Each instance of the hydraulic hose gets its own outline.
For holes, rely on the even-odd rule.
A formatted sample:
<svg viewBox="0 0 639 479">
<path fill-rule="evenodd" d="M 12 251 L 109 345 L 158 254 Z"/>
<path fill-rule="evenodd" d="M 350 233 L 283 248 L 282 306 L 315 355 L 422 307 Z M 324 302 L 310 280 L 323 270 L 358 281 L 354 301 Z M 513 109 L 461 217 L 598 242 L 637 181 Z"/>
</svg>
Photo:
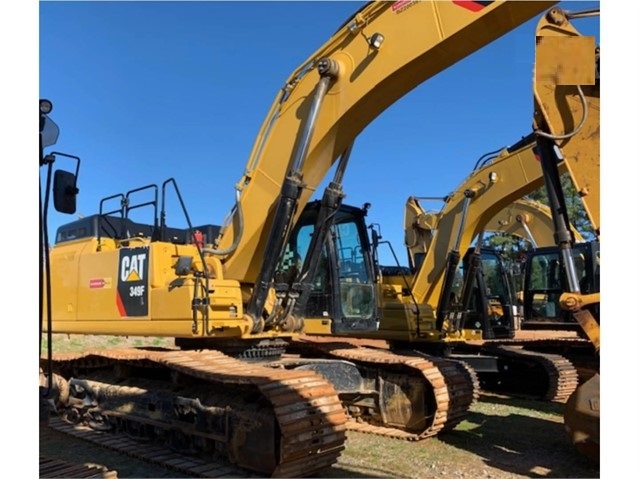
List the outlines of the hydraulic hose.
<svg viewBox="0 0 639 479">
<path fill-rule="evenodd" d="M 572 132 L 561 135 L 555 135 L 538 130 L 535 133 L 540 136 L 553 140 L 561 140 L 568 139 L 575 135 L 582 129 L 585 124 L 587 118 L 588 112 L 588 108 L 586 99 L 584 94 L 581 88 L 581 86 L 577 85 L 578 92 L 583 108 L 584 113 L 581 121 L 579 124 Z"/>
<path fill-rule="evenodd" d="M 240 194 L 239 190 L 236 190 L 236 203 L 235 208 L 237 212 L 238 224 L 238 232 L 235 236 L 234 240 L 231 246 L 225 249 L 203 248 L 201 252 L 205 253 L 222 256 L 231 254 L 235 251 L 238 246 L 243 233 L 244 224 L 243 223 L 243 213 L 240 198 Z"/>
</svg>

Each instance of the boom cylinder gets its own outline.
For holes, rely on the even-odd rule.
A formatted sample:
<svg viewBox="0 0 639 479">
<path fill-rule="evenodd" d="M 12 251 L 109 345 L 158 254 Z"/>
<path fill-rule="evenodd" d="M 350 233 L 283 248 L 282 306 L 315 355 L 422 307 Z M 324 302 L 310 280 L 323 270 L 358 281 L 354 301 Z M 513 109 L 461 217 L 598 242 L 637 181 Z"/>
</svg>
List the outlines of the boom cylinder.
<svg viewBox="0 0 639 479">
<path fill-rule="evenodd" d="M 261 267 L 252 296 L 247 307 L 246 314 L 253 323 L 253 332 L 258 332 L 262 330 L 264 325 L 261 319 L 270 285 L 285 245 L 304 184 L 302 170 L 316 123 L 321 104 L 333 80 L 337 77 L 338 69 L 338 63 L 330 59 L 324 59 L 317 63 L 320 80 L 315 90 L 313 100 L 301 132 L 300 140 L 294 154 L 291 169 L 283 183 L 270 230 Z"/>
<path fill-rule="evenodd" d="M 549 139 L 542 136 L 538 136 L 537 141 L 544 179 L 555 230 L 555 241 L 561 253 L 570 292 L 575 293 L 580 293 L 579 281 L 577 276 L 575 263 L 571 250 L 572 236 L 569 227 L 569 219 L 567 213 L 567 209 L 557 164 L 557 158 L 554 152 L 554 143 Z"/>
</svg>

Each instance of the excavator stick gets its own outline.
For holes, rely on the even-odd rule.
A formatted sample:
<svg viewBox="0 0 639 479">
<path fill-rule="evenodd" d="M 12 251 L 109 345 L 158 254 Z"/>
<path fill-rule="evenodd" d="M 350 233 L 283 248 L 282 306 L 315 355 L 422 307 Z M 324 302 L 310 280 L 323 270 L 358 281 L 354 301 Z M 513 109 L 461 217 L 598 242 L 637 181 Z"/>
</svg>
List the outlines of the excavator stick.
<svg viewBox="0 0 639 479">
<path fill-rule="evenodd" d="M 564 193 L 560 184 L 553 153 L 560 151 L 598 239 L 600 235 L 600 91 L 599 49 L 595 45 L 595 38 L 581 35 L 570 23 L 570 18 L 578 18 L 583 14 L 571 14 L 555 6 L 538 22 L 536 33 L 534 92 L 534 126 L 541 157 L 541 162 L 555 227 L 555 241 L 563 256 L 568 286 L 560 301 L 568 309 L 590 339 L 599 355 L 599 325 L 590 311 L 580 308 L 580 287 L 575 271 L 574 259 L 571 253 L 571 240 L 568 230 Z M 573 392 L 566 405 L 564 415 L 565 426 L 576 448 L 592 460 L 599 461 L 599 373 Z M 567 296 L 572 296 L 574 301 L 566 301 Z"/>
</svg>

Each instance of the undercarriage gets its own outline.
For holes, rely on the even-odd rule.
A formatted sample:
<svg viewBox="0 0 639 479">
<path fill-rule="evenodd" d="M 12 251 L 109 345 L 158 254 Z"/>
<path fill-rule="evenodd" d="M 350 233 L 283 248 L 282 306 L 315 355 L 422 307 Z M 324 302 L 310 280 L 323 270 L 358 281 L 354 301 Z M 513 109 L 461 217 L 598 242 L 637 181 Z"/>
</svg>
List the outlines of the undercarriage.
<svg viewBox="0 0 639 479">
<path fill-rule="evenodd" d="M 54 354 L 52 366 L 56 395 L 51 401 L 55 413 L 70 423 L 88 426 L 98 431 L 122 433 L 150 444 L 160 444 L 182 454 L 218 461 L 222 459 L 238 467 L 271 477 L 303 477 L 318 473 L 336 462 L 345 446 L 346 430 L 351 429 L 410 440 L 420 440 L 456 426 L 479 395 L 479 383 L 471 370 L 459 362 L 399 354 L 343 343 L 309 344 L 294 340 L 282 355 L 276 355 L 273 347 L 261 345 L 250 347 L 250 354 L 234 350 L 233 354 L 251 359 L 239 359 L 215 349 L 180 349 L 138 348 L 88 351 L 78 354 Z"/>
</svg>

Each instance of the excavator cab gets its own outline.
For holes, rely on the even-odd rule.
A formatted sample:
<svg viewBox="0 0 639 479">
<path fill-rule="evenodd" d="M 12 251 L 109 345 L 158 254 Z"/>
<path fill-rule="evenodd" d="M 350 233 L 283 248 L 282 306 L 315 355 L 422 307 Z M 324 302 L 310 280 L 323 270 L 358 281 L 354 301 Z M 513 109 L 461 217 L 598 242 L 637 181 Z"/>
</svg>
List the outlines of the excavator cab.
<svg viewBox="0 0 639 479">
<path fill-rule="evenodd" d="M 346 333 L 350 331 L 369 328 L 372 323 L 377 323 L 375 284 L 370 243 L 366 232 L 365 211 L 357 207 L 342 205 L 336 213 L 330 232 L 318 258 L 308 260 L 317 262 L 314 275 L 307 283 L 310 290 L 305 305 L 302 310 L 305 318 L 323 318 L 327 325 L 330 321 L 332 334 Z M 308 254 L 312 236 L 315 232 L 317 215 L 321 207 L 320 201 L 308 203 L 292 231 L 276 274 L 277 278 L 291 278 L 296 276 Z"/>
<path fill-rule="evenodd" d="M 463 329 L 482 329 L 484 339 L 507 338 L 514 337 L 517 317 L 516 300 L 513 295 L 508 274 L 507 274 L 503 259 L 496 250 L 483 246 L 480 250 L 480 257 L 481 267 L 475 271 L 475 278 L 471 279 L 472 283 L 471 301 L 469 302 Z M 462 277 L 470 270 L 469 266 L 474 249 L 470 249 L 464 257 L 461 267 Z M 462 289 L 460 285 L 457 289 Z"/>
<path fill-rule="evenodd" d="M 560 301 L 560 296 L 568 288 L 565 269 L 559 249 L 555 246 L 537 248 L 528 252 L 524 269 L 524 320 L 522 324 L 522 329 L 539 329 L 570 330 L 581 332 L 581 327 L 574 319 L 571 313 L 561 308 Z M 599 292 L 599 241 L 575 243 L 572 248 L 572 254 L 581 294 L 591 294 Z M 586 306 L 599 322 L 599 304 L 593 304 Z"/>
</svg>

